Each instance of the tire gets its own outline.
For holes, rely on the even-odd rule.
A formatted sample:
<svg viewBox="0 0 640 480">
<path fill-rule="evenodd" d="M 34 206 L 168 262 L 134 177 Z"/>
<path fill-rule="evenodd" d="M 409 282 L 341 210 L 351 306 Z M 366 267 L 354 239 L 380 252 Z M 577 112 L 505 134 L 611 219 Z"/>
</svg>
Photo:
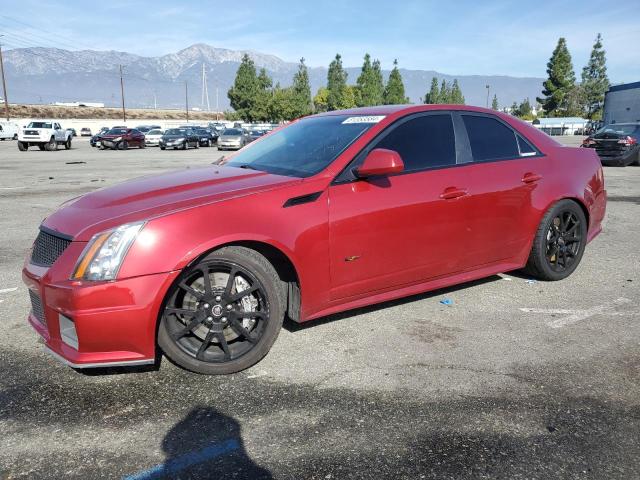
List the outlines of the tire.
<svg viewBox="0 0 640 480">
<path fill-rule="evenodd" d="M 188 148 L 188 142 L 186 139 L 182 146 L 182 150 L 187 150 Z"/>
<path fill-rule="evenodd" d="M 572 200 L 565 199 L 554 204 L 544 215 L 536 232 L 530 254 L 525 271 L 537 278 L 542 280 L 555 281 L 563 279 L 572 274 L 580 263 L 585 248 L 587 236 L 587 221 L 581 206 Z"/>
<path fill-rule="evenodd" d="M 17 140 L 18 139 L 18 135 L 16 134 L 14 134 L 13 139 L 13 140 Z"/>
<path fill-rule="evenodd" d="M 635 162 L 631 163 L 633 164 L 631 165 L 640 166 L 640 150 L 639 150 L 636 156 L 636 158 Z"/>
<path fill-rule="evenodd" d="M 160 150 L 163 150 L 163 152 L 166 148 L 167 147 L 161 146 L 160 145 Z"/>
<path fill-rule="evenodd" d="M 38 146 L 39 150 L 44 151 L 45 149 L 45 145 L 41 144 L 38 144 Z"/>
<path fill-rule="evenodd" d="M 64 145 L 66 150 L 72 149 L 71 148 L 71 138 L 67 139 L 67 140 Z"/>
<path fill-rule="evenodd" d="M 140 149 L 142 149 L 146 148 L 146 144 L 145 141 L 142 141 L 139 146 Z"/>
<path fill-rule="evenodd" d="M 194 147 L 195 149 L 199 149 L 200 147 L 199 141 L 197 141 L 196 143 L 195 141 Z"/>
<path fill-rule="evenodd" d="M 20 141 L 18 141 L 18 147 L 19 151 L 27 151 L 28 149 L 28 143 Z"/>
<path fill-rule="evenodd" d="M 264 256 L 248 248 L 231 246 L 214 251 L 184 271 L 169 290 L 161 313 L 158 334 L 158 344 L 166 356 L 181 367 L 197 373 L 214 375 L 235 373 L 255 365 L 267 354 L 279 334 L 285 314 L 286 284 L 280 280 L 274 268 Z M 204 284 L 204 272 L 208 272 L 207 278 L 213 280 L 208 288 Z M 240 299 L 237 291 L 239 281 L 241 286 L 240 292 L 251 292 Z M 252 316 L 246 318 L 242 313 Z"/>
<path fill-rule="evenodd" d="M 57 150 L 58 145 L 57 142 L 54 137 L 50 137 L 52 138 L 45 144 L 45 149 L 48 151 L 53 151 Z"/>
<path fill-rule="evenodd" d="M 117 148 L 121 150 L 127 150 L 128 148 L 128 143 L 127 141 L 123 141 L 118 144 Z"/>
</svg>

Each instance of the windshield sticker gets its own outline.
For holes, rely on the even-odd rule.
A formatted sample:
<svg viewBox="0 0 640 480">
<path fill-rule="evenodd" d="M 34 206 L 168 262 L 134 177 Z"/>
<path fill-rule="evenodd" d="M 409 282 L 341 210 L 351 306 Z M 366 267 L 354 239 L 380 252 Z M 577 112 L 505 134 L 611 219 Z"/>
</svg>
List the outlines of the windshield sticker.
<svg viewBox="0 0 640 480">
<path fill-rule="evenodd" d="M 350 117 L 344 120 L 342 124 L 369 123 L 377 123 L 385 118 L 384 114 L 379 116 L 358 116 Z"/>
</svg>

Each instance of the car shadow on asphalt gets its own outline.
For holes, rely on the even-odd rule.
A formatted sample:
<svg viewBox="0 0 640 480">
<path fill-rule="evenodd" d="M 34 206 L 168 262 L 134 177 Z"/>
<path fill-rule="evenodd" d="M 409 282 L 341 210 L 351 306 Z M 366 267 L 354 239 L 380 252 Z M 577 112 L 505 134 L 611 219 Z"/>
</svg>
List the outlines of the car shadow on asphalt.
<svg viewBox="0 0 640 480">
<path fill-rule="evenodd" d="M 187 415 L 170 429 L 162 440 L 162 449 L 166 457 L 163 463 L 124 478 L 132 480 L 169 479 L 219 479 L 223 478 L 246 479 L 273 479 L 271 472 L 255 463 L 246 452 L 239 422 L 214 408 L 200 405 L 191 409 Z"/>
<path fill-rule="evenodd" d="M 287 317 L 284 322 L 283 327 L 288 331 L 293 333 L 310 328 L 355 316 L 369 313 L 404 304 L 444 295 L 457 291 L 472 287 L 494 282 L 503 279 L 497 275 L 492 276 L 448 287 L 389 301 L 358 308 L 322 317 L 303 323 L 298 323 L 292 320 Z M 520 272 L 509 272 L 509 275 L 515 276 L 519 276 L 523 275 L 522 278 L 531 278 Z"/>
</svg>

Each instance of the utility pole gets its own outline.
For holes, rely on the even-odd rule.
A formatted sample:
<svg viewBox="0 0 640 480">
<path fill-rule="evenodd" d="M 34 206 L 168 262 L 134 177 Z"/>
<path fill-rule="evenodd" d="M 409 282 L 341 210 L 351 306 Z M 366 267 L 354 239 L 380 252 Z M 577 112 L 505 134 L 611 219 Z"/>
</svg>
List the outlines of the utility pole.
<svg viewBox="0 0 640 480">
<path fill-rule="evenodd" d="M 2 52 L 2 45 L 0 42 L 0 70 L 2 78 L 3 94 L 5 108 L 6 118 L 8 122 L 10 120 L 9 105 L 7 96 L 7 92 L 3 61 Z M 0 35 L 1 38 L 4 35 Z"/>
<path fill-rule="evenodd" d="M 188 84 L 186 80 L 185 82 L 185 99 L 186 117 L 186 121 L 188 124 L 189 120 L 189 113 L 188 94 Z"/>
<path fill-rule="evenodd" d="M 153 93 L 154 99 L 154 110 L 157 110 L 157 97 L 155 89 L 154 89 Z"/>
<path fill-rule="evenodd" d="M 125 100 L 124 93 L 123 72 L 123 68 L 121 64 L 119 67 L 120 73 L 121 93 L 122 105 L 123 121 L 126 126 L 126 119 Z"/>
<path fill-rule="evenodd" d="M 490 89 L 490 85 L 486 84 L 488 85 L 485 86 L 487 90 L 486 105 L 487 110 L 489 107 L 489 101 Z"/>
<path fill-rule="evenodd" d="M 216 87 L 216 119 L 218 122 L 219 118 L 219 112 L 218 95 L 218 87 Z"/>
<path fill-rule="evenodd" d="M 205 100 L 206 98 L 206 103 L 207 111 L 210 111 L 210 104 L 208 91 L 207 80 L 204 61 L 202 67 L 202 92 L 201 107 L 204 111 L 205 104 Z"/>
</svg>

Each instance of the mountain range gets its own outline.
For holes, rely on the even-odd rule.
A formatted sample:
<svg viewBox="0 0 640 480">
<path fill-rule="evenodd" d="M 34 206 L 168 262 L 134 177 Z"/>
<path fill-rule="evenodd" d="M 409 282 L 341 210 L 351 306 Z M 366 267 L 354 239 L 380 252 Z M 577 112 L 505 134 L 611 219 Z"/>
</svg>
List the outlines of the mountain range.
<svg viewBox="0 0 640 480">
<path fill-rule="evenodd" d="M 204 63 L 211 109 L 216 109 L 216 91 L 219 110 L 230 108 L 226 93 L 233 82 L 243 54 L 248 53 L 258 68 L 265 68 L 274 81 L 284 86 L 290 85 L 299 64 L 285 61 L 275 56 L 252 51 L 230 50 L 197 43 L 177 52 L 157 57 L 146 57 L 125 52 L 84 50 L 78 51 L 41 47 L 6 50 L 4 60 L 9 100 L 14 103 L 103 102 L 107 106 L 118 106 L 120 102 L 120 81 L 119 66 L 123 65 L 126 106 L 137 108 L 153 107 L 155 102 L 158 108 L 184 108 L 187 89 L 190 107 L 202 107 L 202 67 Z M 433 77 L 451 82 L 457 77 L 467 104 L 485 106 L 487 99 L 486 85 L 490 85 L 490 96 L 497 94 L 500 106 L 509 106 L 515 101 L 519 102 L 528 97 L 533 101 L 540 94 L 543 78 L 503 76 L 451 75 L 429 70 L 401 69 L 406 91 L 412 102 L 419 103 L 428 90 Z M 327 67 L 309 67 L 309 76 L 313 94 L 326 83 Z M 354 84 L 361 70 L 359 66 L 346 68 L 349 83 Z M 390 70 L 382 70 L 386 80 Z"/>
</svg>

